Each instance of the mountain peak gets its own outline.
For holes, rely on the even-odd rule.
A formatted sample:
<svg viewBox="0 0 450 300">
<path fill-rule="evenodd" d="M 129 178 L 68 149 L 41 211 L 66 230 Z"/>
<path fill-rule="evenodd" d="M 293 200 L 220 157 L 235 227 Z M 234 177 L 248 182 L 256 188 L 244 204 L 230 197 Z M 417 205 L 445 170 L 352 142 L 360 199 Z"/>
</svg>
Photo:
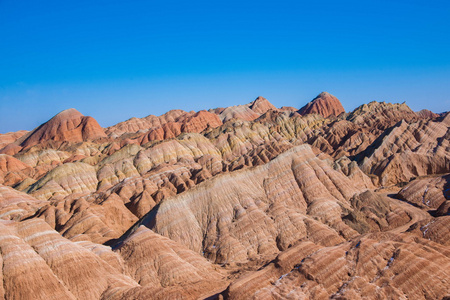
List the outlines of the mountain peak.
<svg viewBox="0 0 450 300">
<path fill-rule="evenodd" d="M 50 119 L 49 121 L 52 120 L 64 120 L 80 118 L 84 117 L 84 115 L 74 108 L 70 108 L 60 112 Z"/>
<path fill-rule="evenodd" d="M 252 103 L 251 101 L 249 108 L 256 112 L 256 113 L 263 114 L 269 110 L 272 109 L 272 110 L 276 110 L 276 107 L 270 103 L 267 99 L 261 96 L 258 96 Z"/>
<path fill-rule="evenodd" d="M 329 117 L 331 115 L 337 116 L 346 111 L 344 109 L 340 101 L 336 97 L 332 95 L 327 92 L 322 92 L 317 96 L 310 102 L 299 110 L 300 115 L 313 114 L 319 114 L 325 117 Z"/>
<path fill-rule="evenodd" d="M 48 121 L 39 126 L 32 131 L 20 141 L 20 146 L 26 148 L 49 140 L 58 141 L 63 141 L 78 142 L 95 139 L 101 137 L 105 137 L 106 135 L 101 127 L 94 118 L 81 114 L 77 109 L 72 108 L 61 111 Z"/>
<path fill-rule="evenodd" d="M 321 98 L 333 96 L 331 94 L 325 91 L 324 91 L 322 92 L 317 96 L 316 96 L 315 100 L 317 98 Z"/>
</svg>

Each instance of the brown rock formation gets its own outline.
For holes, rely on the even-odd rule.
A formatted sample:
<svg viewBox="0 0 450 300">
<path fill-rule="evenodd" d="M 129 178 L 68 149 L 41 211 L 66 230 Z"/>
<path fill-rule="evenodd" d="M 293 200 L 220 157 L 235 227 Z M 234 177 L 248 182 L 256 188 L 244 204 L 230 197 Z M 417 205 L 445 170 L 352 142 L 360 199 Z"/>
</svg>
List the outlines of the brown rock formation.
<svg viewBox="0 0 450 300">
<path fill-rule="evenodd" d="M 84 116 L 75 109 L 71 108 L 61 112 L 45 123 L 41 125 L 19 139 L 15 141 L 14 146 L 8 146 L 1 150 L 2 153 L 10 153 L 16 151 L 10 149 L 28 148 L 41 143 L 49 141 L 64 142 L 78 142 L 97 139 L 97 138 L 106 137 L 106 135 L 96 120 L 91 117 Z"/>
<path fill-rule="evenodd" d="M 158 117 L 133 118 L 108 128 L 106 135 L 94 120 L 73 110 L 65 111 L 28 134 L 12 133 L 0 136 L 0 199 L 0 298 L 69 299 L 211 299 L 225 297 L 232 299 L 386 299 L 441 299 L 449 296 L 450 220 L 449 168 L 450 164 L 450 114 L 434 115 L 413 112 L 407 105 L 372 102 L 345 114 L 338 100 L 323 92 L 303 110 L 312 113 L 300 115 L 295 108 L 277 109 L 262 97 L 244 105 L 197 112 L 174 110 Z"/>
<path fill-rule="evenodd" d="M 270 103 L 267 99 L 261 96 L 259 96 L 250 104 L 249 108 L 255 112 L 260 114 L 264 114 L 265 113 L 269 110 L 277 110 L 277 108 Z"/>
<path fill-rule="evenodd" d="M 218 114 L 220 118 L 224 123 L 229 120 L 234 119 L 238 119 L 248 121 L 252 121 L 256 119 L 260 116 L 265 113 L 269 110 L 277 110 L 277 108 L 271 104 L 268 100 L 261 96 L 259 96 L 253 101 L 248 104 L 244 105 L 240 105 L 228 107 L 223 109 L 217 109 L 212 111 Z"/>
<path fill-rule="evenodd" d="M 364 298 L 373 299 L 395 298 L 424 299 L 441 299 L 448 294 L 448 281 L 450 262 L 448 248 L 423 239 L 415 240 L 408 235 L 397 235 L 384 233 L 366 235 L 349 241 L 334 247 L 321 247 L 312 243 L 301 243 L 277 257 L 274 263 L 253 274 L 248 275 L 233 283 L 227 290 L 227 296 L 232 299 L 323 299 L 327 298 L 358 299 Z"/>
<path fill-rule="evenodd" d="M 364 128 L 370 128 L 371 131 L 383 131 L 393 126 L 397 123 L 403 120 L 409 123 L 409 122 L 418 120 L 418 115 L 411 110 L 405 103 L 400 104 L 396 103 L 396 104 L 372 101 L 371 103 L 361 105 L 348 115 L 347 120 Z"/>
<path fill-rule="evenodd" d="M 9 155 L 4 154 L 0 154 L 0 184 L 13 185 L 17 183 L 22 181 L 27 178 L 33 173 L 33 169 L 28 165 L 17 159 Z"/>
<path fill-rule="evenodd" d="M 432 111 L 425 109 L 419 110 L 421 111 L 416 112 L 419 117 L 426 119 L 431 119 L 439 117 L 439 114 L 433 113 Z"/>
<path fill-rule="evenodd" d="M 81 141 L 91 140 L 106 136 L 103 130 L 93 118 L 84 116 L 76 110 L 72 108 L 64 111 L 58 114 L 54 117 L 34 130 L 24 138 L 20 145 L 26 148 L 49 140 L 60 141 L 80 142 Z"/>
<path fill-rule="evenodd" d="M 140 144 L 144 144 L 150 141 L 162 140 L 175 138 L 182 133 L 199 133 L 208 128 L 215 128 L 223 124 L 217 115 L 206 111 L 201 111 L 194 114 L 188 116 L 184 115 L 182 119 L 178 119 L 174 122 L 168 122 L 159 127 L 149 130 L 149 132 L 140 137 L 139 142 Z"/>
<path fill-rule="evenodd" d="M 435 121 L 430 121 L 422 120 L 408 124 L 406 121 L 402 121 L 389 130 L 387 130 L 364 152 L 357 159 L 361 160 L 361 167 L 364 172 L 374 174 L 378 176 L 382 185 L 396 184 L 400 182 L 407 182 L 411 179 L 420 176 L 435 174 L 441 174 L 450 172 L 450 113 L 445 118 Z"/>
<path fill-rule="evenodd" d="M 182 118 L 189 113 L 182 110 L 172 110 L 158 117 L 151 115 L 144 118 L 136 118 L 134 117 L 128 120 L 107 128 L 106 132 L 108 135 L 115 134 L 117 137 L 125 133 L 134 133 L 142 130 L 146 131 L 147 130 L 155 128 L 160 127 L 169 122 L 176 122 L 180 118 Z"/>
<path fill-rule="evenodd" d="M 315 98 L 310 102 L 299 110 L 300 115 L 313 114 L 319 114 L 325 117 L 329 117 L 331 115 L 335 116 L 339 116 L 340 114 L 345 112 L 344 108 L 338 99 L 334 96 L 326 92 L 322 92 Z"/>
<path fill-rule="evenodd" d="M 12 188 L 0 185 L 0 218 L 4 220 L 21 220 L 26 218 L 32 215 L 41 207 L 45 205 L 45 201 L 41 201 L 26 194 L 18 191 Z"/>
<path fill-rule="evenodd" d="M 14 142 L 21 137 L 28 133 L 29 132 L 25 130 L 21 130 L 16 132 L 11 132 L 3 134 L 0 134 L 0 149 L 4 148 L 5 146 Z"/>
<path fill-rule="evenodd" d="M 206 182 L 174 198 L 164 200 L 139 222 L 159 233 L 183 244 L 195 251 L 200 252 L 213 261 L 221 263 L 232 262 L 242 262 L 262 256 L 277 253 L 279 249 L 285 249 L 291 244 L 307 236 L 323 245 L 330 245 L 341 242 L 343 238 L 356 235 L 356 231 L 346 225 L 340 217 L 350 205 L 349 198 L 358 191 L 353 187 L 350 180 L 341 173 L 335 171 L 323 161 L 315 157 L 310 148 L 306 146 L 299 146 L 286 152 L 267 164 L 253 169 L 221 176 Z"/>
<path fill-rule="evenodd" d="M 450 174 L 442 176 L 436 177 L 430 177 L 419 179 L 414 180 L 404 187 L 398 194 L 399 198 L 408 202 L 416 206 L 428 209 L 437 209 L 445 202 L 450 199 Z"/>
</svg>

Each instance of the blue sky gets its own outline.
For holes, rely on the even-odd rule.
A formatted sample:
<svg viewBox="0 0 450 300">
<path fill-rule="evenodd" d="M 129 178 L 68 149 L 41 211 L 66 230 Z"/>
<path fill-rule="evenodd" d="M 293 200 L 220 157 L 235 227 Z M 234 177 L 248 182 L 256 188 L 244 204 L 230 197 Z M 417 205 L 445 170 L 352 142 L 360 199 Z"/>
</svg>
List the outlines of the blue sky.
<svg viewBox="0 0 450 300">
<path fill-rule="evenodd" d="M 45 1 L 0 0 L 0 133 L 24 129 L 31 130 L 62 110 L 73 107 L 86 115 L 92 116 L 105 127 L 135 116 L 159 115 L 171 109 L 196 110 L 247 103 L 261 94 L 278 107 L 285 105 L 300 108 L 322 91 L 328 91 L 340 99 L 347 111 L 369 101 L 405 102 L 414 110 L 425 108 L 438 112 L 450 110 L 450 5 L 447 1 L 254 1 Z"/>
</svg>

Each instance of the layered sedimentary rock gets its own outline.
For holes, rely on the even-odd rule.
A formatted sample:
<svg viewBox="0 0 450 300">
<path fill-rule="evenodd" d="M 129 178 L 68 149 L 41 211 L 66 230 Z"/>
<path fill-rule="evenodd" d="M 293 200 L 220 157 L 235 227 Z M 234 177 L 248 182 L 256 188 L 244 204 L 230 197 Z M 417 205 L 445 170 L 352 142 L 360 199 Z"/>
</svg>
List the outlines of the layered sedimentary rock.
<svg viewBox="0 0 450 300">
<path fill-rule="evenodd" d="M 47 199 L 57 197 L 62 197 L 74 194 L 82 194 L 95 191 L 97 186 L 98 180 L 97 180 L 95 168 L 88 164 L 83 163 L 70 163 L 64 164 L 52 170 L 30 187 L 27 192 L 33 195 L 39 199 Z"/>
<path fill-rule="evenodd" d="M 241 105 L 233 106 L 225 108 L 221 108 L 210 111 L 215 113 L 219 115 L 220 119 L 224 122 L 233 119 L 237 119 L 249 121 L 253 121 L 269 110 L 277 110 L 276 107 L 271 104 L 268 100 L 263 97 L 259 96 L 252 102 L 245 105 Z"/>
<path fill-rule="evenodd" d="M 84 116 L 75 109 L 71 108 L 58 114 L 48 121 L 20 138 L 13 143 L 0 150 L 0 152 L 8 154 L 14 154 L 24 148 L 28 148 L 38 144 L 48 142 L 46 141 L 65 142 L 78 142 L 97 139 L 102 137 L 106 137 L 106 135 L 96 120 L 91 117 Z"/>
<path fill-rule="evenodd" d="M 412 111 L 405 103 L 400 104 L 396 103 L 390 103 L 373 101 L 369 103 L 361 105 L 349 114 L 347 118 L 350 121 L 355 124 L 365 128 L 369 128 L 373 131 L 383 131 L 399 122 L 403 120 L 410 122 L 418 119 L 417 114 Z"/>
<path fill-rule="evenodd" d="M 217 115 L 211 113 L 206 111 L 201 111 L 196 113 L 177 120 L 176 122 L 168 122 L 161 126 L 150 130 L 148 133 L 139 138 L 139 144 L 144 144 L 150 141 L 158 140 L 162 140 L 174 138 L 183 133 L 198 133 L 208 128 L 214 128 L 222 125 L 222 122 Z"/>
<path fill-rule="evenodd" d="M 416 112 L 419 117 L 427 119 L 430 119 L 439 117 L 439 114 L 433 113 L 432 111 L 425 109 L 423 109 L 417 112 Z"/>
<path fill-rule="evenodd" d="M 34 215 L 38 209 L 46 204 L 44 201 L 41 201 L 27 194 L 18 191 L 12 188 L 6 186 L 0 185 L 0 218 L 4 220 L 16 220 L 18 221 Z"/>
<path fill-rule="evenodd" d="M 137 224 L 144 225 L 161 234 L 181 243 L 218 263 L 243 262 L 266 255 L 271 255 L 287 248 L 295 242 L 307 238 L 325 246 L 337 244 L 347 238 L 355 236 L 359 233 L 343 220 L 342 216 L 362 208 L 351 204 L 350 198 L 361 191 L 354 187 L 349 179 L 343 174 L 334 170 L 324 161 L 317 158 L 308 146 L 298 146 L 280 155 L 272 161 L 262 166 L 217 177 L 202 184 L 176 197 L 165 199 Z M 383 211 L 378 209 L 385 224 L 389 227 L 386 217 L 391 210 L 386 203 Z M 134 234 L 132 229 L 121 239 Z"/>
<path fill-rule="evenodd" d="M 442 176 L 435 176 L 418 179 L 412 181 L 407 185 L 398 193 L 398 197 L 416 206 L 428 209 L 437 209 L 447 201 L 450 200 L 450 174 Z"/>
<path fill-rule="evenodd" d="M 449 295 L 448 284 L 450 226 L 449 173 L 449 114 L 415 113 L 405 105 L 371 101 L 346 114 L 338 100 L 325 92 L 300 111 L 291 107 L 276 108 L 262 96 L 247 104 L 198 112 L 172 111 L 158 117 L 133 118 L 103 130 L 94 120 L 71 109 L 63 112 L 29 133 L 23 132 L 0 135 L 1 152 L 0 157 L 0 254 L 2 262 L 0 293 L 4 298 L 15 298 L 114 299 L 198 299 L 224 297 L 231 299 L 347 298 L 441 299 Z"/>
<path fill-rule="evenodd" d="M 12 143 L 24 135 L 28 133 L 29 132 L 25 130 L 21 130 L 16 132 L 11 132 L 3 134 L 0 134 L 0 149 L 1 149 L 7 145 Z"/>
<path fill-rule="evenodd" d="M 421 239 L 417 240 L 408 235 L 397 235 L 386 233 L 365 235 L 333 247 L 322 247 L 311 242 L 301 243 L 277 257 L 276 261 L 256 273 L 250 274 L 231 284 L 226 293 L 230 299 L 323 299 L 329 298 L 348 299 L 380 299 L 393 298 L 400 299 L 404 298 L 413 299 L 441 299 L 448 295 L 450 258 L 448 248 L 432 242 Z"/>
<path fill-rule="evenodd" d="M 420 176 L 435 174 L 440 174 L 450 172 L 450 114 L 448 114 L 437 121 L 425 120 L 409 123 L 402 121 L 398 123 L 393 127 L 385 132 L 363 153 L 358 158 L 361 162 L 361 167 L 364 172 L 378 175 L 382 185 L 395 184 L 401 182 L 407 182 L 411 179 Z"/>
<path fill-rule="evenodd" d="M 113 133 L 118 136 L 122 135 L 124 133 L 134 133 L 140 130 L 148 130 L 151 128 L 155 128 L 160 127 L 165 124 L 169 122 L 175 122 L 178 118 L 187 114 L 187 112 L 180 110 L 172 110 L 158 117 L 151 115 L 144 118 L 136 118 L 134 117 L 126 121 L 117 124 L 108 128 L 106 132 L 109 134 Z"/>
<path fill-rule="evenodd" d="M 2 235 L 0 245 L 2 265 L 2 284 L 1 295 L 6 298 L 37 299 L 59 298 L 66 299 L 115 299 L 132 298 L 159 299 L 173 296 L 195 298 L 217 287 L 213 280 L 218 280 L 223 277 L 213 266 L 200 256 L 167 239 L 151 232 L 147 229 L 142 229 L 141 234 L 132 240 L 126 241 L 120 250 L 112 252 L 110 247 L 81 242 L 73 242 L 62 237 L 58 232 L 53 230 L 42 220 L 36 219 L 17 223 L 9 221 L 0 221 L 0 231 Z M 141 260 L 144 255 L 153 255 L 154 260 L 149 260 L 148 268 L 143 269 Z"/>
<path fill-rule="evenodd" d="M 77 142 L 96 139 L 96 138 L 105 137 L 105 133 L 96 120 L 91 117 L 83 116 L 81 113 L 74 109 L 68 109 L 58 114 L 47 122 L 37 128 L 24 137 L 20 144 L 22 146 L 26 148 L 49 140 L 58 141 L 68 141 Z"/>
<path fill-rule="evenodd" d="M 338 99 L 334 96 L 326 92 L 322 92 L 315 98 L 310 102 L 300 109 L 299 112 L 301 115 L 312 114 L 319 114 L 324 117 L 328 117 L 332 115 L 334 116 L 338 116 L 345 111 L 342 105 Z"/>
<path fill-rule="evenodd" d="M 0 184 L 13 185 L 22 181 L 31 175 L 34 171 L 31 166 L 26 164 L 12 156 L 4 154 L 0 154 Z"/>
</svg>

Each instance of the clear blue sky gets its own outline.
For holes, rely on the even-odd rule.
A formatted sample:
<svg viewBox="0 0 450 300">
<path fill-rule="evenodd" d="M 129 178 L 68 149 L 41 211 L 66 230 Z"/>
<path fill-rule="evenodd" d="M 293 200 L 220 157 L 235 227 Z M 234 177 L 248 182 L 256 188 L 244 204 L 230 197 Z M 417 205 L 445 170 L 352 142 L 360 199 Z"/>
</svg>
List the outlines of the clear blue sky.
<svg viewBox="0 0 450 300">
<path fill-rule="evenodd" d="M 0 0 L 0 133 L 24 129 L 31 130 L 60 111 L 72 107 L 97 119 L 102 126 L 106 127 L 134 116 L 159 115 L 171 109 L 196 110 L 247 103 L 261 94 L 275 105 L 301 107 L 322 91 L 328 91 L 339 98 L 347 111 L 370 101 L 406 102 L 413 110 L 427 108 L 437 112 L 450 110 L 450 5 L 448 1 L 383 1 L 233 1 L 50 1 Z"/>
</svg>

